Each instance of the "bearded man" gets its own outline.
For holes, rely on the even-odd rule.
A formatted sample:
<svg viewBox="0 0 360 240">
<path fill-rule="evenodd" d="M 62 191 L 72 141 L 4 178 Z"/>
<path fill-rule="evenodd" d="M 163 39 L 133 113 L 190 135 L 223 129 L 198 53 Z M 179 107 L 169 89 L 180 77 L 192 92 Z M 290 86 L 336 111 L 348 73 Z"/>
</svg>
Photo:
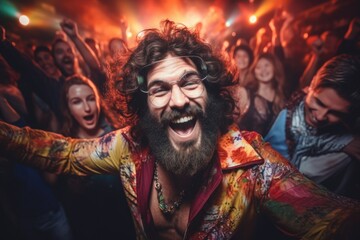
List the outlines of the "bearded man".
<svg viewBox="0 0 360 240">
<path fill-rule="evenodd" d="M 125 105 L 118 102 L 126 99 L 132 119 L 132 126 L 112 132 L 101 138 L 88 140 L 67 138 L 47 132 L 17 128 L 4 123 L 0 123 L 0 152 L 5 155 L 40 168 L 55 172 L 82 175 L 98 173 L 120 174 L 139 239 L 252 239 L 257 219 L 261 212 L 268 215 L 277 227 L 289 235 L 306 239 L 332 239 L 351 236 L 357 229 L 360 207 L 358 202 L 334 195 L 319 187 L 299 173 L 288 161 L 275 151 L 255 132 L 242 132 L 231 122 L 234 103 L 226 89 L 233 79 L 222 60 L 196 34 L 185 27 L 166 20 L 160 30 L 153 29 L 147 30 L 136 48 L 129 55 L 115 81 L 110 84 L 112 104 L 121 107 Z"/>
</svg>

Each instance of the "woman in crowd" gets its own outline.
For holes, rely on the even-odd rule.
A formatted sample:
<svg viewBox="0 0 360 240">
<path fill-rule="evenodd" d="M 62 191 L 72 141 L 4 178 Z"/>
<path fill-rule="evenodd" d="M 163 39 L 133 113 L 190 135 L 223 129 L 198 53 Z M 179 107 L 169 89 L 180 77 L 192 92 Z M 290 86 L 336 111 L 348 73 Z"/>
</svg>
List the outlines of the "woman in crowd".
<svg viewBox="0 0 360 240">
<path fill-rule="evenodd" d="M 284 106 L 285 100 L 283 87 L 285 79 L 282 65 L 274 55 L 270 53 L 261 53 L 256 59 L 250 70 L 250 75 L 253 79 L 249 80 L 244 87 L 238 86 L 236 91 L 237 99 L 236 105 L 240 111 L 240 115 L 235 119 L 241 129 L 245 129 L 251 131 L 256 131 L 263 135 L 265 135 L 279 112 Z"/>
<path fill-rule="evenodd" d="M 245 44 L 241 44 L 237 46 L 236 46 L 233 51 L 233 59 L 236 66 L 236 70 L 235 79 L 238 83 L 240 86 L 244 86 L 248 80 L 249 72 L 250 67 L 253 62 L 254 58 L 253 52 L 251 48 L 247 45 Z"/>
<path fill-rule="evenodd" d="M 130 239 L 134 237 L 132 229 L 132 222 L 121 185 L 117 175 L 93 175 L 84 177 L 76 176 L 61 176 L 60 181 L 60 191 L 73 228 L 75 237 L 82 239 L 118 239 L 119 236 L 127 236 L 126 239 Z M 80 138 L 89 138 L 100 137 L 116 128 L 120 127 L 121 123 L 118 123 L 103 102 L 95 85 L 88 79 L 79 75 L 75 75 L 70 77 L 65 81 L 62 93 L 62 106 L 65 119 L 61 133 L 66 136 Z"/>
</svg>

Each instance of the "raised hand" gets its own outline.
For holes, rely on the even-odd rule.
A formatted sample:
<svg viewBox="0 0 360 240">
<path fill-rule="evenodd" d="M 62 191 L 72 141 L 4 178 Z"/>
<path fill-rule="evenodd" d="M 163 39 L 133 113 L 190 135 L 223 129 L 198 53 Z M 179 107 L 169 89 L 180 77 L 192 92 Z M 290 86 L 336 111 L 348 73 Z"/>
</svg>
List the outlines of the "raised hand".
<svg viewBox="0 0 360 240">
<path fill-rule="evenodd" d="M 126 18 L 122 18 L 120 21 L 120 28 L 122 31 L 126 31 L 128 27 L 128 22 L 124 19 Z"/>
<path fill-rule="evenodd" d="M 64 19 L 60 24 L 60 25 L 62 29 L 69 37 L 73 39 L 77 37 L 78 37 L 78 28 L 76 22 L 70 19 Z"/>
</svg>

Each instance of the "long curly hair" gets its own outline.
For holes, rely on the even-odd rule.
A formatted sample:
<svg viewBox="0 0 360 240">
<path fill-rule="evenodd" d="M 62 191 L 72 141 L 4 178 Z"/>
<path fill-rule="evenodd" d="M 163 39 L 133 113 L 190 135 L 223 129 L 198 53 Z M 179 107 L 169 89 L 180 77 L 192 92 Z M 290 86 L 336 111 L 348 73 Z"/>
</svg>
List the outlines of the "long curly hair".
<svg viewBox="0 0 360 240">
<path fill-rule="evenodd" d="M 138 88 L 138 78 L 140 70 L 145 66 L 163 59 L 169 54 L 176 56 L 197 56 L 201 58 L 206 65 L 208 75 L 204 83 L 208 93 L 213 95 L 215 100 L 223 104 L 222 126 L 219 126 L 222 132 L 226 131 L 228 125 L 232 123 L 232 112 L 234 108 L 234 102 L 226 88 L 228 86 L 233 85 L 232 81 L 233 77 L 224 59 L 219 53 L 215 53 L 210 46 L 200 39 L 198 32 L 192 31 L 184 25 L 176 24 L 172 21 L 168 20 L 161 21 L 161 29 L 146 29 L 137 36 L 138 45 L 135 49 L 131 49 L 122 62 L 118 67 L 118 71 L 108 83 L 107 96 L 109 102 L 122 114 L 127 113 L 127 117 L 133 118 L 133 130 L 135 129 L 139 118 L 143 116 L 147 109 L 147 95 L 141 92 Z"/>
</svg>

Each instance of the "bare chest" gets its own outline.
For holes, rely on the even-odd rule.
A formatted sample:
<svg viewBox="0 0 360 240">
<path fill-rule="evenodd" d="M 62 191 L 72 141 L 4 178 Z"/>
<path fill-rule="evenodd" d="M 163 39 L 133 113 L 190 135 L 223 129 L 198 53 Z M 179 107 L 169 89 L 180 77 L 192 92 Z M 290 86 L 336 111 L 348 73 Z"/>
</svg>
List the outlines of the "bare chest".
<svg viewBox="0 0 360 240">
<path fill-rule="evenodd" d="M 183 239 L 184 235 L 185 235 L 188 223 L 189 214 L 190 208 L 190 203 L 186 202 L 183 203 L 178 210 L 177 210 L 171 215 L 167 215 L 163 214 L 159 208 L 159 206 L 157 198 L 156 191 L 152 191 L 151 195 L 150 204 L 150 209 L 154 222 L 155 228 L 161 239 Z"/>
</svg>

